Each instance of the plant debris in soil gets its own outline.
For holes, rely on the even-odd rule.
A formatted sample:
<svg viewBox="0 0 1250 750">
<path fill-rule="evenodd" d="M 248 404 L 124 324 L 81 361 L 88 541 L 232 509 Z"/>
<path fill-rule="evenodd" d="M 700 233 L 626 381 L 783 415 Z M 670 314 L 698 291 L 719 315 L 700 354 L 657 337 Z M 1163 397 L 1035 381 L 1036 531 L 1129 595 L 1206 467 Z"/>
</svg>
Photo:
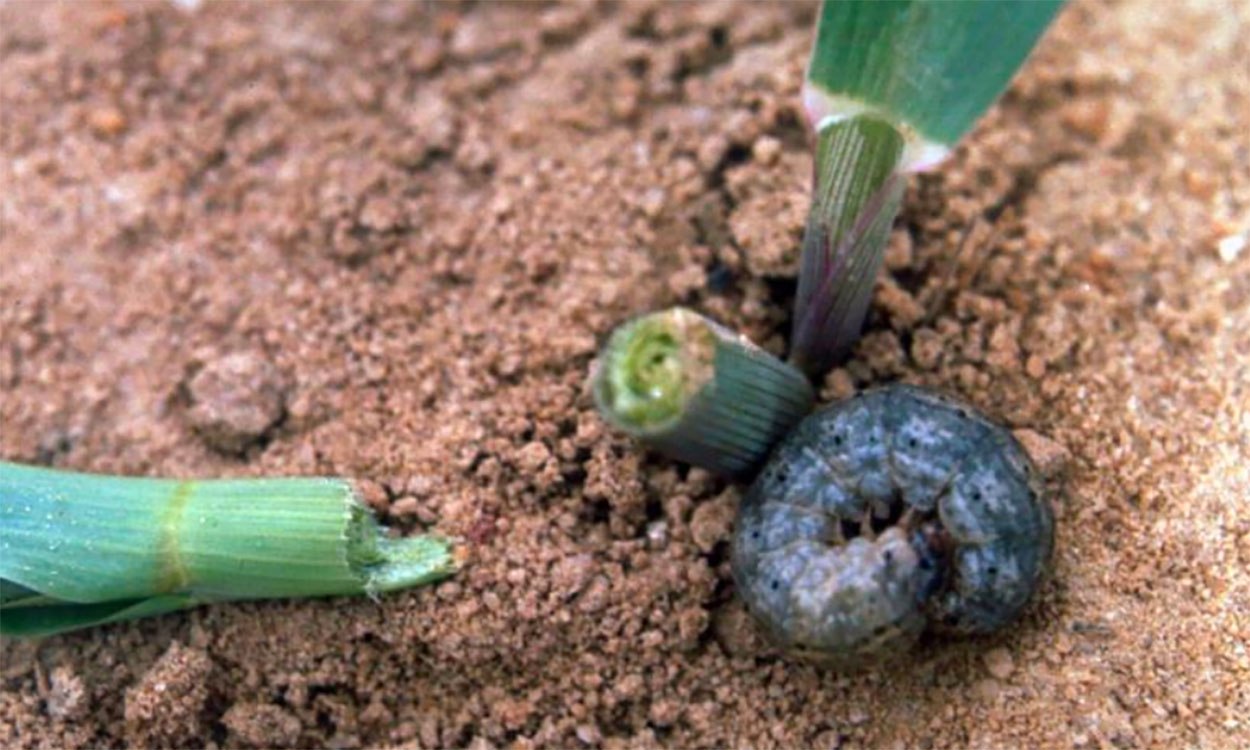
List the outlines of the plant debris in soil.
<svg viewBox="0 0 1250 750">
<path fill-rule="evenodd" d="M 598 345 L 616 324 L 645 311 L 686 304 L 782 353 L 810 178 L 810 148 L 798 96 L 815 7 L 808 4 L 0 4 L 0 457 L 81 470 L 165 476 L 345 475 L 368 481 L 370 503 L 405 532 L 429 526 L 470 540 L 472 564 L 447 583 L 382 598 L 226 604 L 34 642 L 0 642 L 0 745 L 11 748 L 122 746 L 687 747 L 1250 746 L 1250 523 L 1243 508 L 1250 491 L 1250 253 L 1238 253 L 1250 228 L 1250 76 L 1250 13 L 1236 3 L 1127 1 L 1069 5 L 1012 88 L 946 165 L 912 180 L 861 344 L 821 387 L 825 399 L 894 379 L 943 388 L 1022 430 L 1047 471 L 1057 514 L 1057 571 L 1022 621 L 994 638 L 926 642 L 902 664 L 844 675 L 784 661 L 761 640 L 733 595 L 727 548 L 740 488 L 646 454 L 599 422 L 584 383 Z"/>
</svg>

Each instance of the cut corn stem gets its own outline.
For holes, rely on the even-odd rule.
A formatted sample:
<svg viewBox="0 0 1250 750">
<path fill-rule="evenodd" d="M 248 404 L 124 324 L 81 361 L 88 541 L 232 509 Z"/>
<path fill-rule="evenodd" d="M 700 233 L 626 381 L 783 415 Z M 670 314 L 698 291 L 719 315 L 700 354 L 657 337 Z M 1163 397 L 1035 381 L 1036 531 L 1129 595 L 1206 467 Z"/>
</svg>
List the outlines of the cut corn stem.
<svg viewBox="0 0 1250 750">
<path fill-rule="evenodd" d="M 860 334 L 893 221 L 902 204 L 904 181 L 897 171 L 905 146 L 904 136 L 889 123 L 873 115 L 863 114 L 829 123 L 818 134 L 812 201 L 803 242 L 790 357 L 790 362 L 816 381 L 848 350 Z"/>
<path fill-rule="evenodd" d="M 455 572 L 457 565 L 452 541 L 432 535 L 390 540 L 348 480 L 305 478 L 189 481 L 115 477 L 66 472 L 0 462 L 0 635 L 45 635 L 97 624 L 163 613 L 215 601 L 378 593 L 434 581 Z"/>
<path fill-rule="evenodd" d="M 726 476 L 743 476 L 761 463 L 778 440 L 812 409 L 814 395 L 810 384 L 801 373 L 739 335 L 689 309 L 675 308 L 641 317 L 616 329 L 600 357 L 592 386 L 599 410 L 611 424 L 665 455 Z"/>
</svg>

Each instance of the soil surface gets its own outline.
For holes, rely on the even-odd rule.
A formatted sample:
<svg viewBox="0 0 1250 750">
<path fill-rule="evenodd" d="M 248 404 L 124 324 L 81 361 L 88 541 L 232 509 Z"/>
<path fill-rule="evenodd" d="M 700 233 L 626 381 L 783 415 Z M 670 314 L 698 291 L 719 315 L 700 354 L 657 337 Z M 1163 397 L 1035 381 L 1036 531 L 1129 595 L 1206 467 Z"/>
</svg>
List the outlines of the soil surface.
<svg viewBox="0 0 1250 750">
<path fill-rule="evenodd" d="M 823 386 L 826 399 L 893 379 L 945 388 L 1016 428 L 1048 474 L 1059 525 L 1055 574 L 1022 621 L 994 638 L 927 641 L 892 665 L 844 675 L 782 660 L 758 639 L 733 595 L 726 548 L 741 488 L 646 453 L 599 422 L 584 385 L 599 342 L 629 316 L 681 302 L 783 352 L 812 165 L 798 94 L 815 9 L 802 4 L 540 5 L 0 4 L 0 457 L 67 468 L 139 475 L 343 475 L 361 478 L 384 519 L 407 534 L 427 526 L 466 538 L 472 562 L 448 583 L 386 597 L 228 604 L 33 642 L 0 642 L 0 744 L 7 748 L 115 746 L 684 747 L 1250 747 L 1250 252 L 1250 7 L 1243 3 L 1129 1 L 1070 5 L 1009 92 L 947 164 L 912 181 L 862 344 Z"/>
</svg>

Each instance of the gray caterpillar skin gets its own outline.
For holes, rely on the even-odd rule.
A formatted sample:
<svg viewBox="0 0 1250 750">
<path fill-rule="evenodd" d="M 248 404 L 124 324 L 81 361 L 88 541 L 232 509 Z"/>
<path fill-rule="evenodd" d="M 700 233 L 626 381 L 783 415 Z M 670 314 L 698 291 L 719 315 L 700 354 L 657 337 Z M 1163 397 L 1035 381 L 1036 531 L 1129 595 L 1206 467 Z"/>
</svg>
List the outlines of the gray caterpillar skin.
<svg viewBox="0 0 1250 750">
<path fill-rule="evenodd" d="M 732 566 L 739 593 L 774 641 L 791 655 L 815 661 L 853 663 L 903 650 L 928 625 L 958 634 L 993 631 L 1019 614 L 1046 571 L 1053 545 L 1053 515 L 1026 454 L 1010 433 L 962 403 L 913 386 L 895 385 L 876 389 L 828 406 L 807 417 L 779 445 L 741 503 L 735 530 Z"/>
</svg>

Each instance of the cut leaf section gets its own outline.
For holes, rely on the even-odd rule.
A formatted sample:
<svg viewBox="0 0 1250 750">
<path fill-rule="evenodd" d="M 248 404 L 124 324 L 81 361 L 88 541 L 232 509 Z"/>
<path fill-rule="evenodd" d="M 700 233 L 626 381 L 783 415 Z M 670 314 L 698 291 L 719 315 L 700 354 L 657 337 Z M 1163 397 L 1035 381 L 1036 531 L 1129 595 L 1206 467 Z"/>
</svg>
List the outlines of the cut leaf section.
<svg viewBox="0 0 1250 750">
<path fill-rule="evenodd" d="M 803 374 L 739 335 L 691 310 L 675 308 L 633 320 L 615 330 L 601 355 L 593 380 L 594 397 L 601 413 L 609 423 L 665 455 L 726 476 L 743 476 L 761 463 L 778 440 L 812 409 L 814 393 Z"/>
<path fill-rule="evenodd" d="M 433 535 L 389 539 L 348 480 L 307 478 L 190 481 L 117 477 L 67 472 L 0 462 L 0 634 L 32 629 L 23 623 L 65 623 L 66 628 L 135 617 L 206 602 L 240 599 L 376 593 L 433 581 L 457 569 L 452 541 Z"/>
</svg>

